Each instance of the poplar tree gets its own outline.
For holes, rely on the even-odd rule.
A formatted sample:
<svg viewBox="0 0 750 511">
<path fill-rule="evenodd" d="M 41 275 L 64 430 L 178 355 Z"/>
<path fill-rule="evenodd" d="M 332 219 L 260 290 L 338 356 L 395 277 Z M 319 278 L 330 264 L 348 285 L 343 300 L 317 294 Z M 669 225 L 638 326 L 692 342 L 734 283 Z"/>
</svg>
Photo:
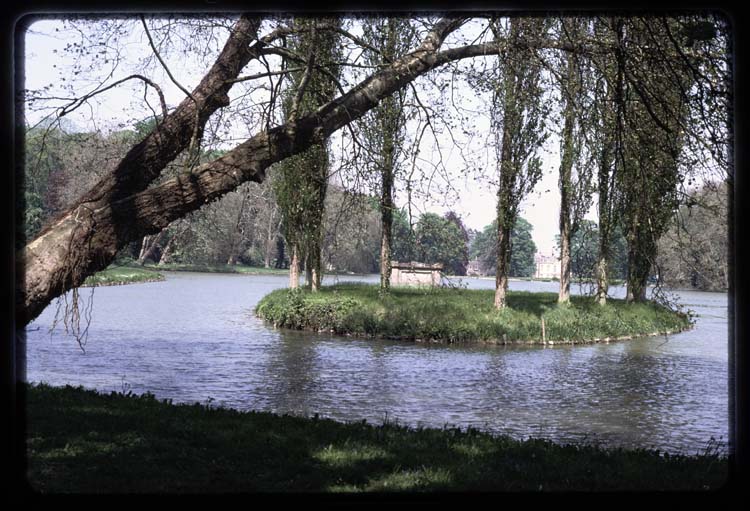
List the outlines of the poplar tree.
<svg viewBox="0 0 750 511">
<path fill-rule="evenodd" d="M 623 200 L 621 212 L 628 248 L 627 301 L 645 301 L 648 281 L 655 263 L 659 238 L 664 234 L 679 203 L 678 186 L 682 178 L 680 160 L 684 138 L 682 127 L 687 116 L 687 98 L 691 83 L 686 69 L 682 68 L 679 61 L 665 58 L 664 52 L 659 50 L 659 43 L 665 44 L 666 38 L 664 28 L 655 20 L 634 18 L 629 20 L 618 29 L 618 45 L 621 49 L 636 43 L 643 50 L 632 55 L 620 50 L 622 71 L 625 81 L 625 95 L 621 98 L 625 129 L 622 142 L 623 164 L 617 175 Z"/>
<path fill-rule="evenodd" d="M 328 186 L 329 160 L 327 141 L 319 135 L 313 145 L 299 154 L 291 156 L 277 166 L 275 193 L 282 213 L 284 234 L 290 251 L 290 288 L 294 289 L 299 286 L 299 275 L 303 263 L 306 271 L 306 286 L 315 292 L 320 288 L 323 270 L 321 257 L 325 200 Z M 305 70 L 291 73 L 291 85 L 286 95 L 284 106 L 286 120 L 291 123 L 302 116 L 309 115 L 321 105 L 331 100 L 336 92 L 337 67 L 333 64 L 338 60 L 338 35 L 331 27 L 340 26 L 340 20 L 335 18 L 298 18 L 293 21 L 300 34 L 293 41 L 286 59 L 305 62 Z"/>
<path fill-rule="evenodd" d="M 496 276 L 495 308 L 505 308 L 510 262 L 512 228 L 516 222 L 520 202 L 534 187 L 542 176 L 541 159 L 535 154 L 546 138 L 545 118 L 548 112 L 543 100 L 544 92 L 542 85 L 542 65 L 529 48 L 545 34 L 545 20 L 530 18 L 511 18 L 508 23 L 508 45 L 499 52 L 498 78 L 493 93 L 492 127 L 495 137 L 495 147 L 499 177 L 497 212 L 497 234 L 498 252 Z M 502 29 L 495 24 L 496 33 Z"/>
<path fill-rule="evenodd" d="M 406 118 L 404 102 L 407 96 L 407 91 L 403 89 L 385 98 L 367 115 L 363 124 L 364 141 L 369 153 L 369 165 L 378 176 L 380 185 L 379 204 L 381 219 L 380 262 L 380 292 L 388 293 L 390 286 L 391 264 L 393 249 L 394 188 L 401 160 Z M 363 38 L 375 51 L 366 53 L 365 62 L 374 67 L 386 65 L 407 52 L 413 37 L 413 31 L 407 19 L 390 17 L 386 18 L 367 19 L 363 26 Z"/>
<path fill-rule="evenodd" d="M 586 58 L 575 51 L 567 51 L 562 59 L 560 88 L 563 119 L 560 149 L 560 168 L 559 175 L 560 209 L 559 216 L 561 271 L 558 303 L 570 303 L 571 263 L 571 240 L 588 208 L 591 195 L 591 172 L 590 163 L 585 154 L 585 141 L 590 135 L 589 108 L 587 91 L 589 70 Z M 574 45 L 579 44 L 582 38 L 587 35 L 588 23 L 586 19 L 576 18 L 565 18 L 560 21 L 560 39 Z"/>
<path fill-rule="evenodd" d="M 618 48 L 614 60 L 609 54 L 605 59 L 593 58 L 591 71 L 594 79 L 592 110 L 596 119 L 592 122 L 591 149 L 596 165 L 596 183 L 598 195 L 597 213 L 599 222 L 598 227 L 598 251 L 595 264 L 596 302 L 601 305 L 606 304 L 610 275 L 610 262 L 612 255 L 612 239 L 616 225 L 615 205 L 617 201 L 617 191 L 614 185 L 617 163 L 621 161 L 620 141 L 623 129 L 624 85 L 621 53 Z M 613 34 L 617 32 L 622 23 L 619 19 L 607 20 L 595 19 L 593 23 L 594 37 L 605 42 L 615 41 Z"/>
</svg>

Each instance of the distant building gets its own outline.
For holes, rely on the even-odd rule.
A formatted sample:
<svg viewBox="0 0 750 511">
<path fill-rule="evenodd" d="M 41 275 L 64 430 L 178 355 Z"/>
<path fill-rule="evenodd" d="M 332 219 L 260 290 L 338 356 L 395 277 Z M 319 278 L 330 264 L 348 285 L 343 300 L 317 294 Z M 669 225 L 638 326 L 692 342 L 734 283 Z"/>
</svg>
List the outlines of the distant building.
<svg viewBox="0 0 750 511">
<path fill-rule="evenodd" d="M 466 276 L 478 276 L 483 275 L 480 262 L 478 258 L 477 258 L 468 262 L 466 269 Z"/>
<path fill-rule="evenodd" d="M 553 255 L 549 255 L 535 254 L 535 261 L 536 268 L 534 278 L 543 279 L 551 279 L 555 278 L 559 280 L 561 272 L 561 263 L 559 259 Z"/>
<path fill-rule="evenodd" d="M 433 264 L 428 264 L 416 262 L 405 262 L 391 261 L 391 284 L 395 286 L 439 286 L 441 281 L 441 274 L 443 267 L 441 263 Z"/>
</svg>

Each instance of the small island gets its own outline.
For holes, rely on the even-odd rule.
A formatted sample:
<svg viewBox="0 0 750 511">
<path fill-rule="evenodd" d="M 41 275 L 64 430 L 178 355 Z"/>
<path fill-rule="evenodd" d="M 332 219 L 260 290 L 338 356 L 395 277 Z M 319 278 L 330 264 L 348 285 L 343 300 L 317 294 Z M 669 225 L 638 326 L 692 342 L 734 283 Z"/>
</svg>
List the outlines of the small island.
<svg viewBox="0 0 750 511">
<path fill-rule="evenodd" d="M 131 284 L 135 283 L 154 282 L 164 281 L 166 276 L 154 270 L 130 266 L 117 266 L 113 265 L 91 276 L 86 279 L 81 287 L 88 287 L 111 286 Z"/>
<path fill-rule="evenodd" d="M 691 328 L 691 319 L 687 314 L 671 310 L 654 302 L 628 303 L 624 300 L 609 299 L 606 305 L 598 305 L 592 297 L 572 296 L 569 304 L 559 305 L 555 293 L 508 292 L 507 307 L 501 310 L 493 308 L 493 290 L 477 290 L 431 287 L 393 287 L 387 295 L 380 295 L 378 286 L 359 283 L 343 283 L 331 286 L 324 286 L 318 291 L 279 289 L 265 296 L 256 306 L 256 314 L 277 328 L 282 328 L 331 333 L 339 335 L 425 342 L 508 344 L 572 344 L 615 341 L 642 336 L 671 334 Z"/>
</svg>

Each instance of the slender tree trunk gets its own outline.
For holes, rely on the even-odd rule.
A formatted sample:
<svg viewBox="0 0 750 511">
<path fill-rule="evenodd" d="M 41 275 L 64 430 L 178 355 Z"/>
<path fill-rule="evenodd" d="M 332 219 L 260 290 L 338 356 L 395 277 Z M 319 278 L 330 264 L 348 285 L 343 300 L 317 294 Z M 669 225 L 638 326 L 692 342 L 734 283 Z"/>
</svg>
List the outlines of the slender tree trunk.
<svg viewBox="0 0 750 511">
<path fill-rule="evenodd" d="M 308 245 L 306 254 L 304 258 L 305 283 L 305 288 L 312 289 L 312 267 L 310 253 L 310 248 Z"/>
<path fill-rule="evenodd" d="M 596 282 L 597 288 L 595 300 L 598 304 L 602 305 L 606 304 L 608 290 L 608 263 L 610 247 L 611 230 L 611 222 L 609 189 L 610 183 L 609 160 L 608 145 L 605 143 L 599 169 L 598 178 L 598 186 L 599 202 L 598 206 L 599 228 L 598 253 L 596 267 Z"/>
<path fill-rule="evenodd" d="M 504 122 L 499 166 L 500 184 L 498 191 L 497 217 L 498 241 L 498 254 L 496 270 L 496 287 L 494 305 L 497 310 L 506 307 L 506 298 L 508 283 L 508 275 L 510 264 L 510 242 L 512 227 L 515 222 L 514 210 L 511 206 L 513 199 L 512 195 L 515 181 L 515 170 L 512 165 L 511 156 L 512 152 L 510 127 L 508 122 Z M 511 90 L 507 88 L 504 102 L 506 119 L 509 113 L 509 107 L 514 101 Z"/>
<path fill-rule="evenodd" d="M 241 204 L 235 221 L 234 232 L 231 233 L 231 239 L 230 254 L 227 263 L 229 265 L 236 265 L 238 260 L 243 243 L 244 233 L 244 229 L 242 225 L 242 221 L 248 197 L 248 193 L 243 193 Z"/>
<path fill-rule="evenodd" d="M 322 248 L 319 243 L 315 242 L 312 246 L 312 250 L 309 257 L 310 265 L 310 283 L 311 291 L 316 292 L 320 290 L 322 279 L 322 259 L 321 254 Z"/>
<path fill-rule="evenodd" d="M 296 243 L 292 243 L 290 249 L 291 247 L 291 254 L 289 274 L 289 286 L 291 289 L 295 289 L 299 288 L 300 260 L 298 247 Z"/>
<path fill-rule="evenodd" d="M 158 265 L 162 265 L 167 264 L 171 261 L 172 251 L 173 251 L 174 243 L 175 238 L 173 237 L 169 239 L 167 244 L 162 252 L 159 260 Z"/>
<path fill-rule="evenodd" d="M 284 238 L 279 234 L 277 234 L 276 239 L 276 261 L 275 268 L 280 269 L 285 268 L 285 259 L 286 259 Z"/>
<path fill-rule="evenodd" d="M 565 100 L 564 123 L 562 137 L 563 143 L 559 179 L 559 187 L 561 200 L 559 220 L 561 268 L 558 303 L 570 303 L 571 258 L 570 252 L 572 231 L 571 210 L 572 188 L 572 171 L 575 149 L 573 137 L 576 110 L 575 99 L 579 89 L 576 85 L 577 77 L 574 53 L 569 53 L 567 60 L 567 83 L 562 92 Z"/>
<path fill-rule="evenodd" d="M 506 307 L 506 298 L 508 286 L 508 276 L 510 256 L 510 242 L 511 230 L 504 227 L 498 227 L 498 255 L 496 273 L 496 288 L 494 302 L 495 309 L 501 309 Z"/>
<path fill-rule="evenodd" d="M 627 302 L 642 302 L 646 300 L 646 295 L 648 279 L 650 268 L 649 248 L 646 243 L 649 233 L 644 232 L 645 227 L 641 226 L 639 231 L 637 227 L 632 228 L 628 236 L 628 262 L 627 285 L 627 293 L 626 298 Z M 639 225 L 636 220 L 632 225 Z"/>
<path fill-rule="evenodd" d="M 277 206 L 274 204 L 268 218 L 268 221 L 266 227 L 266 233 L 264 247 L 264 268 L 270 268 L 273 252 L 275 245 L 275 234 L 274 226 Z"/>
<path fill-rule="evenodd" d="M 385 164 L 382 170 L 381 211 L 381 224 L 382 228 L 381 239 L 380 262 L 380 289 L 384 292 L 389 292 L 390 288 L 391 264 L 392 231 L 393 215 L 393 201 L 392 194 L 393 182 L 392 149 L 384 155 Z"/>
<path fill-rule="evenodd" d="M 141 248 L 138 258 L 138 264 L 143 265 L 146 259 L 146 256 L 150 249 L 153 245 L 153 241 L 156 235 L 148 235 L 143 237 Z"/>
<path fill-rule="evenodd" d="M 596 268 L 596 279 L 597 289 L 595 299 L 598 304 L 602 305 L 606 304 L 608 289 L 608 261 L 609 245 L 608 234 L 604 236 L 600 228 L 600 235 Z"/>
<path fill-rule="evenodd" d="M 561 213 L 560 224 L 560 247 L 561 267 L 560 282 L 558 298 L 558 303 L 569 303 L 570 298 L 571 264 L 570 243 L 571 233 L 570 220 L 568 216 L 564 221 Z"/>
<path fill-rule="evenodd" d="M 381 240 L 380 263 L 380 290 L 386 293 L 390 291 L 391 267 L 391 237 L 385 232 L 382 233 Z M 384 232 L 386 228 L 384 224 L 383 228 Z"/>
<path fill-rule="evenodd" d="M 312 291 L 316 292 L 320 289 L 323 271 L 322 264 L 322 245 L 321 241 L 323 237 L 324 231 L 325 198 L 327 194 L 328 160 L 327 150 L 321 145 L 323 159 L 318 177 L 318 191 L 317 202 L 314 213 L 316 217 L 312 227 L 311 240 L 307 249 L 308 255 L 308 259 L 309 284 Z"/>
<path fill-rule="evenodd" d="M 167 235 L 167 229 L 163 229 L 158 235 L 153 235 L 144 237 L 143 245 L 146 245 L 148 237 L 148 247 L 142 247 L 141 253 L 139 256 L 138 263 L 141 265 L 145 264 L 146 260 L 152 257 L 157 247 L 161 245 Z"/>
</svg>

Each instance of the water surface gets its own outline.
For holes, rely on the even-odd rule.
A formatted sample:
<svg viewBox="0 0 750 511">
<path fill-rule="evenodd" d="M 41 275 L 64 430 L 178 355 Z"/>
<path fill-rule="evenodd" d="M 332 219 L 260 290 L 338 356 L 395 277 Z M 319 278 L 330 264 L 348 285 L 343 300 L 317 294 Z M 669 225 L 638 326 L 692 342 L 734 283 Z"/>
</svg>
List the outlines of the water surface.
<svg viewBox="0 0 750 511">
<path fill-rule="evenodd" d="M 60 324 L 50 333 L 57 307 L 54 302 L 27 329 L 27 381 L 60 385 L 71 384 L 104 391 L 152 392 L 160 399 L 309 416 L 313 414 L 345 421 L 365 420 L 378 424 L 386 420 L 414 426 L 469 426 L 518 438 L 541 437 L 563 442 L 597 442 L 610 446 L 643 447 L 690 454 L 703 451 L 712 438 L 726 443 L 728 430 L 727 295 L 718 293 L 678 292 L 674 297 L 698 315 L 695 329 L 684 333 L 605 344 L 544 347 L 510 346 L 460 346 L 349 338 L 274 330 L 253 315 L 254 304 L 271 290 L 287 286 L 287 277 L 166 272 L 167 281 L 81 290 L 84 301 L 93 296 L 92 316 L 84 352 Z M 557 292 L 557 283 L 511 281 L 510 289 Z M 463 279 L 461 284 L 473 288 L 493 288 L 493 279 Z M 340 279 L 378 282 L 377 276 Z M 613 295 L 622 297 L 623 289 L 614 288 Z"/>
</svg>

